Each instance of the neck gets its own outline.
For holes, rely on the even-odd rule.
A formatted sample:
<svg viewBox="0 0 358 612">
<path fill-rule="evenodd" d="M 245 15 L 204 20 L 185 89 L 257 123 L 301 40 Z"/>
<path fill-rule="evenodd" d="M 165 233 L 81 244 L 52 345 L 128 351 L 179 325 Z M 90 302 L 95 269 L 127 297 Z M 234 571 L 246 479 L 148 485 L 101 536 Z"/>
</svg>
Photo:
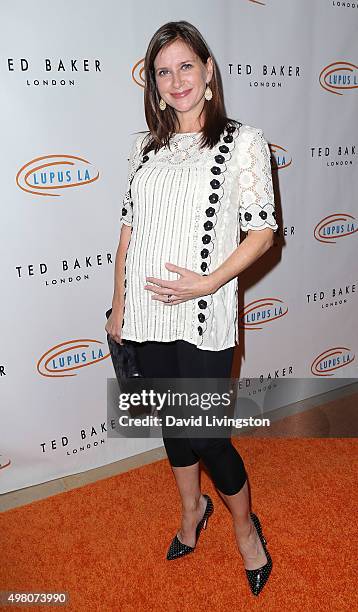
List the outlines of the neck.
<svg viewBox="0 0 358 612">
<path fill-rule="evenodd" d="M 177 113 L 177 117 L 179 126 L 178 133 L 186 133 L 199 132 L 203 129 L 201 123 L 203 119 L 199 115 L 196 117 L 190 117 L 186 116 L 186 121 L 192 121 L 191 123 L 187 123 L 182 120 L 184 115 L 184 113 L 181 114 Z"/>
</svg>

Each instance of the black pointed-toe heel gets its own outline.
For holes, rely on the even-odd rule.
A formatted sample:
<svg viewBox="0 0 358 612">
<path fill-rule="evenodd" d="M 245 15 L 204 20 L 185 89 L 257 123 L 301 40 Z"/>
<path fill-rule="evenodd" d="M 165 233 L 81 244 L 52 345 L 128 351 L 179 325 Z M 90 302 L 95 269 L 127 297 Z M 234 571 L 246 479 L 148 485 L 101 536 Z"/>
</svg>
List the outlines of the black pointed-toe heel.
<svg viewBox="0 0 358 612">
<path fill-rule="evenodd" d="M 254 513 L 250 512 L 250 515 L 254 524 L 262 544 L 265 553 L 267 558 L 267 563 L 263 566 L 257 569 L 251 570 L 245 569 L 250 588 L 253 594 L 257 596 L 262 590 L 269 578 L 272 568 L 272 560 L 270 555 L 266 548 L 267 541 L 264 537 L 259 519 Z"/>
<path fill-rule="evenodd" d="M 167 560 L 171 560 L 188 554 L 194 551 L 196 547 L 200 533 L 203 528 L 206 529 L 209 517 L 213 512 L 214 507 L 211 499 L 208 495 L 204 494 L 204 496 L 207 500 L 206 508 L 204 514 L 202 518 L 199 522 L 196 528 L 196 539 L 194 547 L 189 546 L 181 542 L 176 535 L 172 541 L 169 548 L 167 555 Z"/>
</svg>

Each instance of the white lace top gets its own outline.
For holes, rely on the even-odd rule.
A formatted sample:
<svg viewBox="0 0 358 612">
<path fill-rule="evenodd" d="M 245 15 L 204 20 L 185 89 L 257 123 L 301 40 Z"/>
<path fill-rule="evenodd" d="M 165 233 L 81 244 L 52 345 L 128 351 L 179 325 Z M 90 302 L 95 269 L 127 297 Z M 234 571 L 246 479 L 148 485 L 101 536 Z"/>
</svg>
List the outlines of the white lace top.
<svg viewBox="0 0 358 612">
<path fill-rule="evenodd" d="M 229 126 L 213 149 L 199 149 L 200 133 L 174 134 L 169 147 L 162 147 L 156 155 L 153 150 L 143 157 L 140 146 L 148 133 L 138 135 L 130 154 L 128 184 L 123 203 L 121 222 L 133 226 L 126 259 L 125 288 L 125 305 L 122 338 L 141 342 L 150 340 L 166 342 L 181 339 L 207 350 L 221 350 L 238 344 L 238 282 L 236 278 L 226 283 L 213 294 L 170 306 L 151 298 L 152 292 L 144 289 L 147 276 L 171 280 L 179 279 L 178 275 L 164 268 L 166 261 L 206 275 L 213 271 L 239 246 L 240 228 L 244 231 L 266 228 L 278 229 L 275 216 L 269 148 L 261 130 L 247 125 L 235 127 Z"/>
</svg>

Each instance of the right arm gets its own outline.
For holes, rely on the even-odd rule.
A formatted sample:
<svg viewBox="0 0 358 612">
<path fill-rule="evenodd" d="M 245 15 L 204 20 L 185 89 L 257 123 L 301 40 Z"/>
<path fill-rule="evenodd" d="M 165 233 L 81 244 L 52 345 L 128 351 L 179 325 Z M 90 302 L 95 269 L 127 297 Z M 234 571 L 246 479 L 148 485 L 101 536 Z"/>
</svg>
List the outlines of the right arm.
<svg viewBox="0 0 358 612">
<path fill-rule="evenodd" d="M 131 183 L 134 175 L 138 167 L 139 160 L 138 159 L 140 136 L 134 142 L 130 155 L 129 160 L 127 187 L 123 202 L 121 221 L 122 222 L 114 269 L 114 289 L 112 303 L 112 312 L 106 323 L 105 330 L 119 344 L 123 344 L 121 337 L 123 323 L 124 303 L 124 297 L 125 263 L 132 230 L 132 208 Z"/>
<path fill-rule="evenodd" d="M 127 252 L 131 237 L 132 227 L 131 227 L 133 215 L 132 207 L 133 205 L 131 193 L 131 183 L 135 173 L 138 170 L 140 145 L 143 138 L 141 133 L 133 144 L 130 154 L 128 171 L 127 188 L 123 201 L 121 221 L 122 222 L 119 242 L 116 254 L 114 277 L 114 290 L 112 302 L 112 312 L 105 327 L 106 332 L 118 343 L 123 344 L 121 334 L 123 322 L 124 306 L 124 297 L 125 289 L 124 285 L 125 277 L 125 264 Z"/>
<path fill-rule="evenodd" d="M 119 242 L 116 254 L 114 277 L 114 290 L 112 302 L 112 312 L 105 327 L 108 334 L 119 344 L 123 344 L 121 337 L 121 331 L 123 322 L 124 304 L 124 297 L 125 263 L 128 246 L 130 241 L 132 228 L 128 225 L 122 224 Z"/>
</svg>

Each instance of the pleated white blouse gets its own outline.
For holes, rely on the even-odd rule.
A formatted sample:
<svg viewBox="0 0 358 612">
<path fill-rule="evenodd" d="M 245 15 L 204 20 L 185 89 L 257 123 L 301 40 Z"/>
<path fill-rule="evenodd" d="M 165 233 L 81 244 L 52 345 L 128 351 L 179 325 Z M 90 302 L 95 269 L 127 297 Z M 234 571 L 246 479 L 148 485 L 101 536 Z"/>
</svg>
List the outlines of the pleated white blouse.
<svg viewBox="0 0 358 612">
<path fill-rule="evenodd" d="M 133 226 L 126 258 L 125 279 L 125 305 L 122 338 L 142 342 L 148 340 L 166 342 L 182 339 L 195 345 L 200 349 L 218 351 L 238 344 L 238 278 L 233 279 L 222 286 L 215 293 L 170 306 L 151 298 L 152 292 L 144 289 L 147 276 L 176 281 L 180 277 L 164 267 L 169 262 L 202 274 L 210 274 L 238 247 L 240 240 L 240 227 L 244 232 L 268 227 L 277 230 L 269 148 L 261 129 L 246 125 L 234 127 L 229 125 L 213 149 L 199 149 L 200 133 L 177 133 L 171 138 L 170 147 L 162 147 L 156 155 L 153 150 L 143 157 L 141 146 L 148 133 L 142 133 L 136 138 L 130 156 L 127 190 L 124 196 L 121 223 Z"/>
</svg>

